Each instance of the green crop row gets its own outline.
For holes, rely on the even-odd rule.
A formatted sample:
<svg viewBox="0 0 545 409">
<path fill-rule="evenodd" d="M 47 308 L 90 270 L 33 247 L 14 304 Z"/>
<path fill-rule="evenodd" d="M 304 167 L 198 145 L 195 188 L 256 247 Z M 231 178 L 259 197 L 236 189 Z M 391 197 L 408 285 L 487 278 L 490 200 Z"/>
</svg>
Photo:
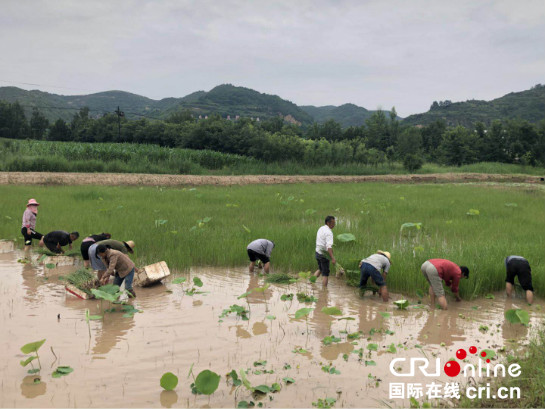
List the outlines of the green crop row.
<svg viewBox="0 0 545 409">
<path fill-rule="evenodd" d="M 339 222 L 333 233 L 353 233 L 357 242 L 341 243 L 337 241 L 334 247 L 338 261 L 346 268 L 379 249 L 391 251 L 393 264 L 387 283 L 392 290 L 413 294 L 418 288 L 426 290 L 426 283 L 420 271 L 421 263 L 430 258 L 446 258 L 471 269 L 470 280 L 462 280 L 461 293 L 466 299 L 504 288 L 505 277 L 504 258 L 512 254 L 524 255 L 531 263 L 536 292 L 545 296 L 545 278 L 543 274 L 545 215 L 543 211 L 544 194 L 539 185 L 534 187 L 501 185 L 401 185 L 377 183 L 360 184 L 309 184 L 268 186 L 258 185 L 223 187 L 206 186 L 189 189 L 106 187 L 0 186 L 0 238 L 20 238 L 20 220 L 27 198 L 34 197 L 41 203 L 37 230 L 43 233 L 56 229 L 77 230 L 83 235 L 108 231 L 116 238 L 135 241 L 140 265 L 165 260 L 172 269 L 183 269 L 195 265 L 240 266 L 247 262 L 246 246 L 251 240 L 264 237 L 277 243 L 271 259 L 275 272 L 315 271 L 314 249 L 316 232 L 327 214 L 335 215 Z M 420 227 L 400 228 L 408 223 L 421 223 Z"/>
</svg>

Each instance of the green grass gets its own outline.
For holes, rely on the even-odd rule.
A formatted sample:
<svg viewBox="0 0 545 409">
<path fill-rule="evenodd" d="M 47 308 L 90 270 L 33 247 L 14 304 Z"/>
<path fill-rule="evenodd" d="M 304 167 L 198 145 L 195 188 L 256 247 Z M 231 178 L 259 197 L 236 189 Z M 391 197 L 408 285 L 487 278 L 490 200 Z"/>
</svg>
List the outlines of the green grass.
<svg viewBox="0 0 545 409">
<path fill-rule="evenodd" d="M 336 257 L 346 270 L 357 268 L 357 261 L 380 249 L 392 252 L 393 266 L 387 279 L 390 290 L 414 294 L 417 288 L 426 289 L 427 285 L 420 271 L 421 264 L 428 258 L 446 258 L 471 269 L 470 280 L 462 280 L 461 295 L 468 298 L 504 288 L 505 271 L 503 261 L 507 255 L 518 254 L 528 258 L 534 272 L 534 286 L 538 295 L 545 296 L 545 278 L 543 274 L 545 230 L 544 193 L 540 186 L 531 187 L 503 185 L 401 185 L 378 183 L 359 184 L 330 184 L 256 185 L 224 187 L 205 186 L 191 189 L 131 187 L 0 186 L 0 238 L 17 238 L 21 246 L 20 222 L 25 202 L 33 196 L 41 203 L 36 229 L 43 233 L 59 229 L 80 231 L 80 237 L 107 231 L 119 240 L 135 240 L 139 266 L 165 260 L 172 269 L 183 269 L 193 265 L 240 266 L 247 264 L 246 245 L 256 238 L 268 238 L 276 243 L 271 259 L 274 272 L 315 271 L 314 249 L 316 232 L 329 213 L 339 218 L 334 234 L 351 232 L 356 236 L 357 242 L 335 244 Z M 400 225 L 407 222 L 421 222 L 422 230 L 400 232 Z M 479 209 L 480 216 L 467 216 L 468 209 Z"/>
</svg>

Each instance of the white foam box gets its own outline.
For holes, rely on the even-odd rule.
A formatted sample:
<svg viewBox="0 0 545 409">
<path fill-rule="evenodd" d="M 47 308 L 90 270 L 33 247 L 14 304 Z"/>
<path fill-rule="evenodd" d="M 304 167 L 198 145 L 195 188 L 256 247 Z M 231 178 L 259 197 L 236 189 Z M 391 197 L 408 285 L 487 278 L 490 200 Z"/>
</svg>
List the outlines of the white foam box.
<svg viewBox="0 0 545 409">
<path fill-rule="evenodd" d="M 1 240 L 0 243 L 0 253 L 6 253 L 14 251 L 14 242 L 12 241 Z"/>
<path fill-rule="evenodd" d="M 170 275 L 169 269 L 165 261 L 163 261 L 147 266 L 138 269 L 136 276 L 136 284 L 140 286 L 145 287 L 153 284 L 159 282 Z"/>
</svg>

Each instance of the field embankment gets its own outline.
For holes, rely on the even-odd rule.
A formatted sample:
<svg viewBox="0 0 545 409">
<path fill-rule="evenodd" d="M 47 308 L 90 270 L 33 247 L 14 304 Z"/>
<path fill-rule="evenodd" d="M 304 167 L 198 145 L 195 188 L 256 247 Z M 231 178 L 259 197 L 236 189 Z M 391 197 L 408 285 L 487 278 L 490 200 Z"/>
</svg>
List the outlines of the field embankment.
<svg viewBox="0 0 545 409">
<path fill-rule="evenodd" d="M 0 172 L 0 185 L 71 185 L 136 186 L 185 186 L 218 185 L 223 186 L 261 184 L 267 185 L 280 184 L 315 183 L 356 183 L 375 182 L 398 183 L 441 183 L 474 182 L 523 183 L 539 184 L 544 182 L 542 177 L 536 176 L 516 174 L 449 173 L 424 174 L 414 175 L 364 175 L 356 176 L 334 175 L 325 176 L 319 175 L 238 175 L 225 176 L 215 175 L 168 175 L 152 174 L 100 173 L 32 172 Z"/>
</svg>

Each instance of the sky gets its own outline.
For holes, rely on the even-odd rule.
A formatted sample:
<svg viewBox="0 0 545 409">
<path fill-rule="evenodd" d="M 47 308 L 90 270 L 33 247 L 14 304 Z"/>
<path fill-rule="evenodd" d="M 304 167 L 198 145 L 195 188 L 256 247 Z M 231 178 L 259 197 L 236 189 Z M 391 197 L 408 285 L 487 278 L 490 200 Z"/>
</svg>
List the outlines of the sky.
<svg viewBox="0 0 545 409">
<path fill-rule="evenodd" d="M 489 100 L 545 83 L 545 0 L 474 1 L 366 0 L 156 0 L 150 1 L 2 0 L 0 8 L 0 86 L 14 86 L 65 95 L 87 94 L 110 90 L 122 90 L 155 99 L 184 96 L 199 90 L 207 91 L 218 85 L 228 83 L 279 96 L 300 105 L 339 105 L 353 103 L 371 110 L 395 108 L 401 117 L 427 111 L 433 101 Z"/>
</svg>

